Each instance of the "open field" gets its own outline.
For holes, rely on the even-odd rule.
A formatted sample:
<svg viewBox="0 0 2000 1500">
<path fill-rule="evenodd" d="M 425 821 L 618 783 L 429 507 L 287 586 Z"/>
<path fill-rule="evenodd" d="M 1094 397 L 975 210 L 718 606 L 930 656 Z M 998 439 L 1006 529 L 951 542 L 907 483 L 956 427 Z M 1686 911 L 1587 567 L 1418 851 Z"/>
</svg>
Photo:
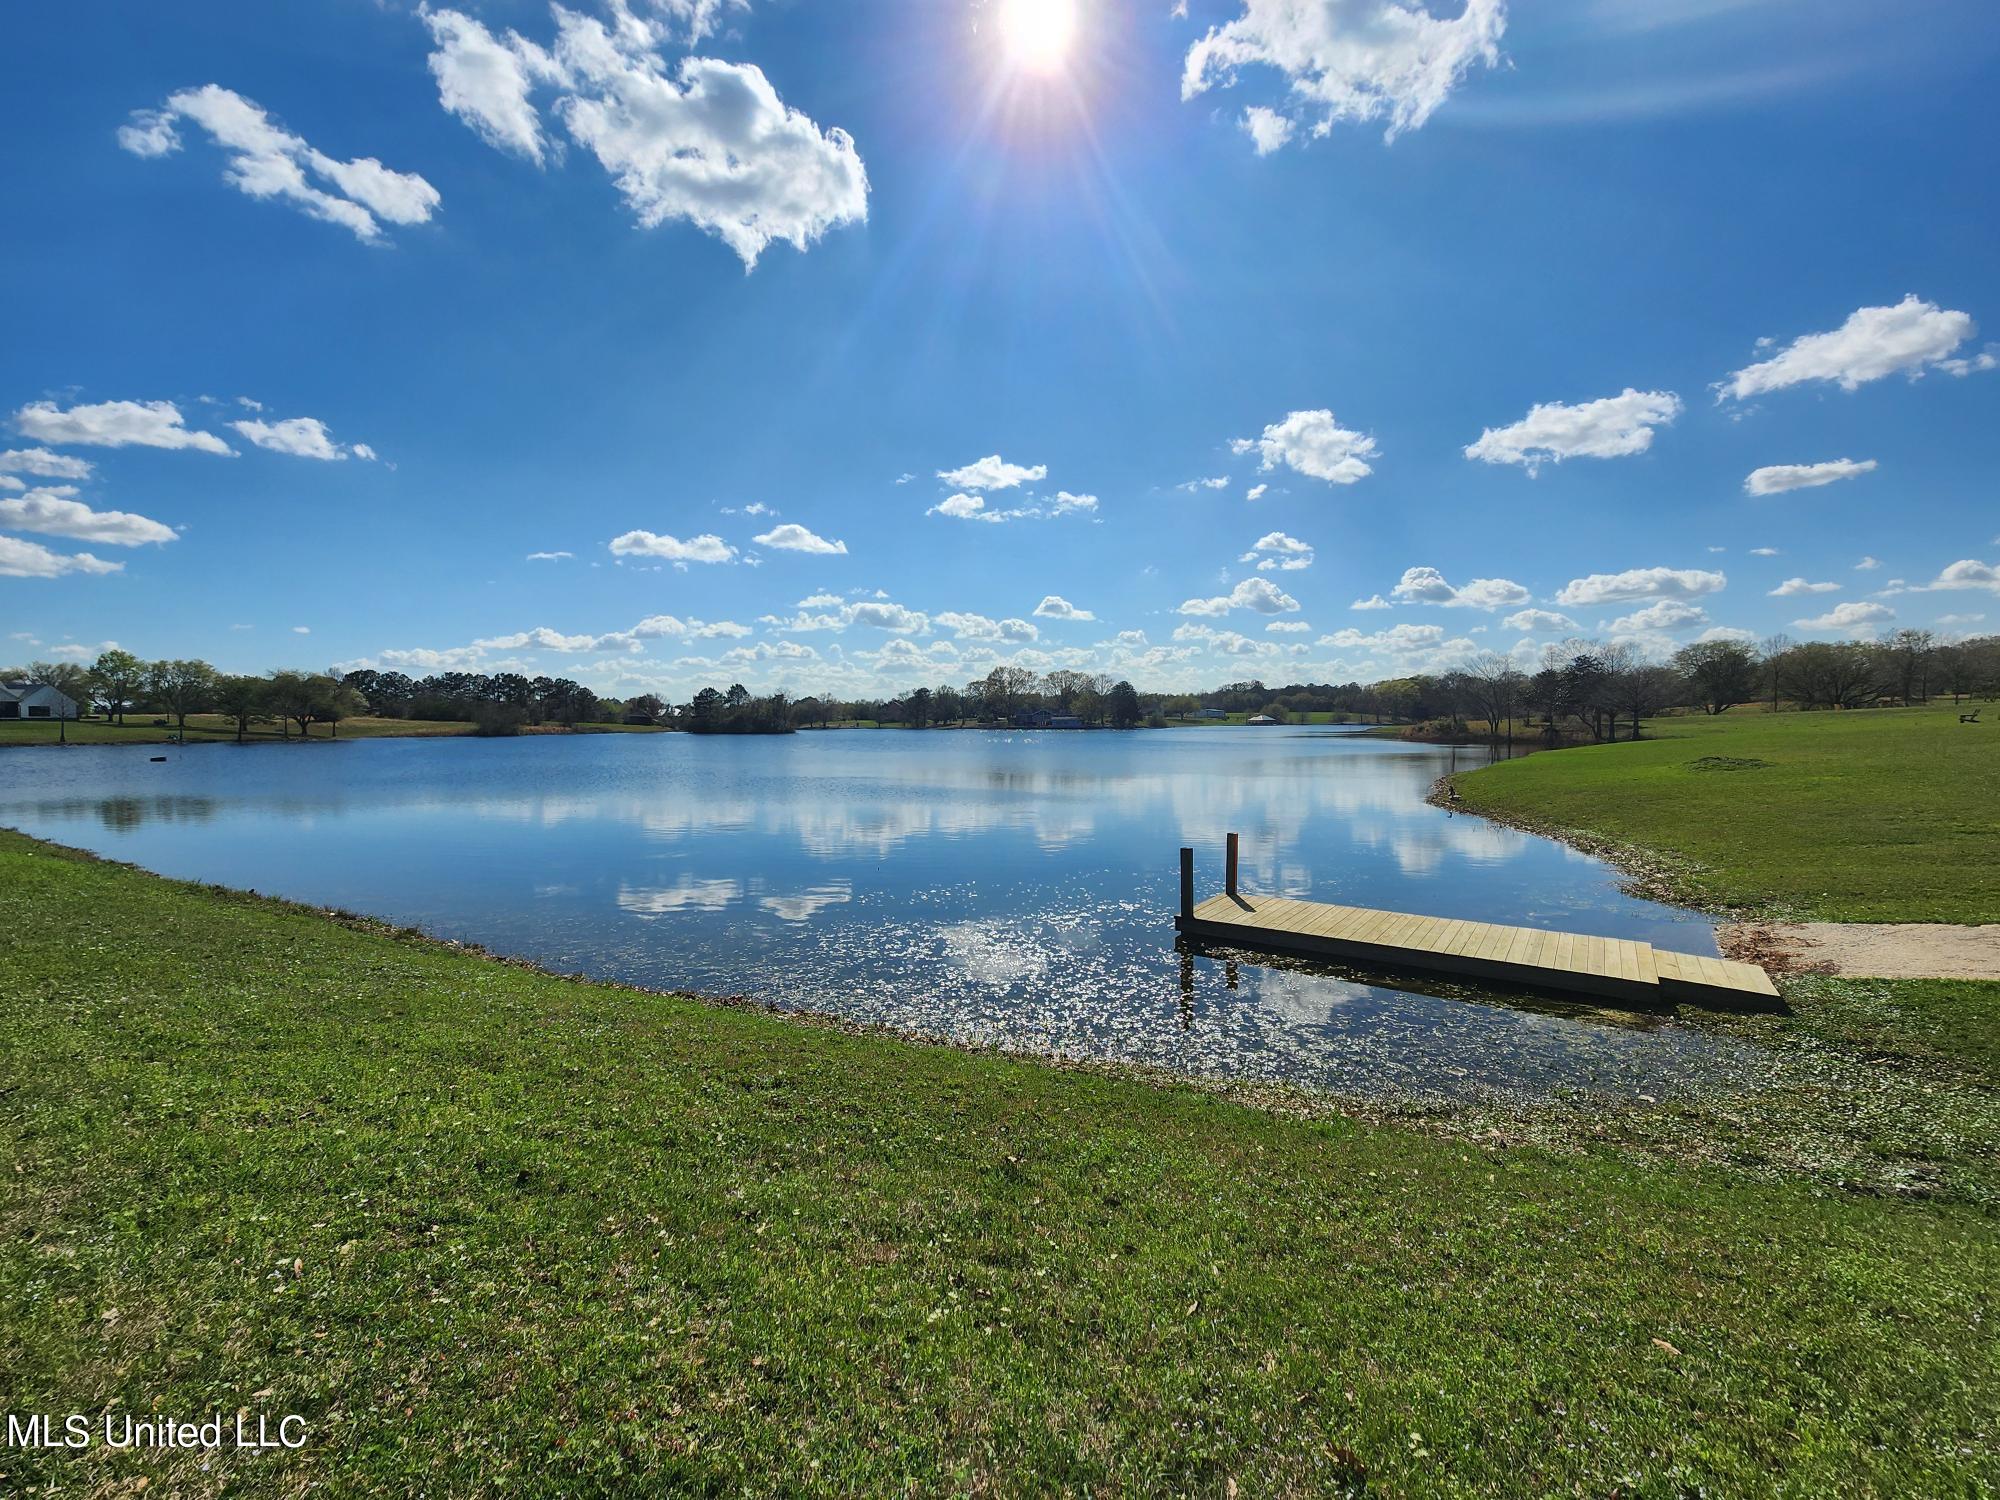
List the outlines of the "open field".
<svg viewBox="0 0 2000 1500">
<path fill-rule="evenodd" d="M 1806 1177 L 1578 1143 L 1551 1150 L 1250 1109 L 1204 1092 L 931 1047 L 541 974 L 383 928 L 157 878 L 0 833 L 0 917 L 10 935 L 10 983 L 0 990 L 0 1130 L 11 1167 L 0 1202 L 0 1382 L 16 1409 L 304 1413 L 312 1438 L 298 1455 L 4 1454 L 0 1488 L 41 1493 L 104 1493 L 140 1474 L 170 1495 L 299 1494 L 317 1480 L 348 1494 L 518 1492 L 1051 1493 L 1348 1494 L 1973 1494 L 1996 1483 L 1996 1227 L 1990 1207 L 1954 1191 L 1852 1193 Z M 1826 988 L 1802 998 L 1873 1089 L 1990 1091 L 1990 986 Z M 1936 1137 L 1977 1164 L 1991 1144 L 1953 1120 Z"/>
<path fill-rule="evenodd" d="M 1994 922 L 2000 914 L 2000 724 L 1961 725 L 1949 703 L 1916 708 L 1841 712 L 1669 717 L 1647 722 L 1645 741 L 1538 753 L 1461 775 L 1454 780 L 1465 807 L 1530 827 L 1583 834 L 1642 851 L 1636 859 L 1672 897 L 1710 908 L 1822 921 Z"/>
<path fill-rule="evenodd" d="M 363 717 L 344 719 L 337 725 L 313 724 L 309 737 L 316 739 L 347 739 L 471 735 L 474 726 L 465 722 Z M 130 714 L 123 726 L 96 717 L 60 726 L 62 738 L 73 744 L 157 744 L 174 742 L 177 732 L 173 722 L 155 723 L 156 715 Z M 59 724 L 50 720 L 0 720 L 0 746 L 59 744 Z M 190 715 L 187 724 L 187 743 L 235 742 L 235 723 L 220 715 Z M 244 738 L 259 743 L 300 738 L 295 725 L 286 737 L 273 722 L 253 725 Z M 654 733 L 663 731 L 650 725 L 581 724 L 576 732 L 619 732 Z M 522 733 L 565 732 L 554 728 L 548 730 L 524 729 Z"/>
</svg>

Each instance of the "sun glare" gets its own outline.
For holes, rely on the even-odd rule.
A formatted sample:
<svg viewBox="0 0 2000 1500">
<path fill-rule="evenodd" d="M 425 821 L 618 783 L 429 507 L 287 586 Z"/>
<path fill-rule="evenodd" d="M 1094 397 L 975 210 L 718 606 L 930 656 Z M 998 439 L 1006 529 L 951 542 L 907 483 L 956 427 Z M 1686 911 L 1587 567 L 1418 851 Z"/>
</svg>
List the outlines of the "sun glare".
<svg viewBox="0 0 2000 1500">
<path fill-rule="evenodd" d="M 1052 74 L 1062 70 L 1069 58 L 1077 27 L 1077 0 L 999 0 L 999 30 L 1009 63 L 1019 70 L 1041 74 Z"/>
</svg>

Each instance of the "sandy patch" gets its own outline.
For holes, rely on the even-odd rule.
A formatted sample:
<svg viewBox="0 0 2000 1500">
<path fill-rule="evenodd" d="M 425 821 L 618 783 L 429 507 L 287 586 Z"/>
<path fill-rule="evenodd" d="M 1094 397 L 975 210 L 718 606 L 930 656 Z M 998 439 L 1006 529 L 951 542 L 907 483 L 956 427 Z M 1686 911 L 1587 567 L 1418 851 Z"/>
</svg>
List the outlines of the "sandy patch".
<svg viewBox="0 0 2000 1500">
<path fill-rule="evenodd" d="M 1725 925 L 1718 931 L 1725 956 L 1760 964 L 1773 973 L 1806 972 L 1890 979 L 1927 978 L 2000 979 L 2000 924 L 1979 925 L 1915 924 L 1747 923 Z"/>
</svg>

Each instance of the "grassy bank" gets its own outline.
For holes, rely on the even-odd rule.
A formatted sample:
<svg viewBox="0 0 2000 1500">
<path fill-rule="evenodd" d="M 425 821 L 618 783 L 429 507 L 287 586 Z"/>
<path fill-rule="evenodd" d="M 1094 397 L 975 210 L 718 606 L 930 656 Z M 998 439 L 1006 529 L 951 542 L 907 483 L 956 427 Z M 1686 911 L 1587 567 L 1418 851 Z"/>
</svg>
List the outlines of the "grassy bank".
<svg viewBox="0 0 2000 1500">
<path fill-rule="evenodd" d="M 418 1493 L 993 1493 L 1396 1494 L 1977 1493 L 1995 1474 L 1995 1221 L 1966 1201 L 1852 1194 L 1710 1166 L 1649 1164 L 1619 1150 L 1539 1150 L 1254 1111 L 1205 1094 L 927 1047 L 555 977 L 259 899 L 179 885 L 0 833 L 0 917 L 10 935 L 9 983 L 0 989 L 0 1130 L 12 1170 L 0 1178 L 0 1380 L 14 1409 L 302 1412 L 309 1446 L 284 1455 L 0 1454 L 0 1489 L 103 1494 L 140 1475 L 167 1494 Z M 1968 1069 L 1948 1027 L 1925 1042 Z"/>
<path fill-rule="evenodd" d="M 2000 920 L 2000 754 L 1993 725 L 1960 725 L 1957 710 L 1949 705 L 1872 711 L 1675 717 L 1647 723 L 1648 740 L 1535 754 L 1462 775 L 1454 782 L 1466 807 L 1531 827 L 1576 832 L 1649 852 L 1635 862 L 1658 873 L 1666 892 L 1696 905 L 1818 920 L 1988 922 Z"/>
<path fill-rule="evenodd" d="M 177 736 L 176 725 L 134 715 L 123 725 L 96 718 L 61 725 L 49 720 L 0 720 L 0 746 L 75 744 L 157 744 L 173 742 Z M 308 734 L 315 739 L 346 739 L 459 736 L 473 734 L 474 726 L 467 722 L 358 717 L 341 721 L 338 725 L 314 724 Z M 220 715 L 192 715 L 187 722 L 186 743 L 234 742 L 237 737 L 234 722 Z M 300 738 L 295 725 L 287 736 L 275 724 L 259 723 L 247 731 L 246 740 L 261 743 Z M 611 732 L 653 733 L 663 732 L 654 726 L 611 724 L 582 724 L 576 732 L 598 733 Z"/>
</svg>

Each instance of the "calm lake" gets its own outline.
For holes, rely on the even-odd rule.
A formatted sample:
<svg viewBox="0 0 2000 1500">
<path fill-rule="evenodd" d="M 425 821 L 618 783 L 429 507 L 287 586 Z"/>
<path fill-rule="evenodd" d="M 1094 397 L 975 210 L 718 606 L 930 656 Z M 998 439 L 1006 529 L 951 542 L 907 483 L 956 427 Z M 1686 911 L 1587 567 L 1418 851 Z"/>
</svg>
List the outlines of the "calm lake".
<svg viewBox="0 0 2000 1500">
<path fill-rule="evenodd" d="M 1126 733 L 834 732 L 765 739 L 661 735 L 369 741 L 164 750 L 120 747 L 0 751 L 0 823 L 171 874 L 365 912 L 566 970 L 660 987 L 745 996 L 955 1040 L 1359 1092 L 1453 1097 L 1529 1091 L 1659 1095 L 1727 1060 L 1728 1045 L 1692 1027 L 1425 980 L 1423 994 L 1378 975 L 1176 952 L 1177 848 L 1194 845 L 1200 894 L 1219 887 L 1224 833 L 1243 834 L 1243 884 L 1255 891 L 1632 938 L 1713 955 L 1714 931 L 1700 916 L 1621 895 L 1614 871 L 1555 843 L 1425 805 L 1436 776 L 1484 762 L 1486 752 L 1400 744 L 1334 730 L 1221 728 Z"/>
</svg>

